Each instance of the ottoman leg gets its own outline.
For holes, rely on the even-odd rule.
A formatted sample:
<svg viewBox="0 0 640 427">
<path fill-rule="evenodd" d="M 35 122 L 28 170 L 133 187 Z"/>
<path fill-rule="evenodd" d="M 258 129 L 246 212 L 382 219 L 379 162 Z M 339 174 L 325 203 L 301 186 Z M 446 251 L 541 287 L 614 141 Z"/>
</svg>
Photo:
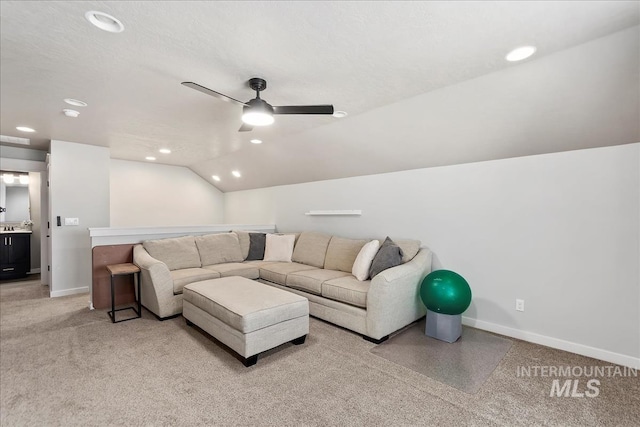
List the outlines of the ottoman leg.
<svg viewBox="0 0 640 427">
<path fill-rule="evenodd" d="M 291 341 L 294 345 L 299 345 L 304 344 L 307 335 L 303 335 L 305 336 L 299 337 Z"/>
<path fill-rule="evenodd" d="M 257 354 L 246 358 L 244 358 L 243 363 L 245 367 L 249 367 L 255 365 L 257 362 L 258 356 Z"/>
</svg>

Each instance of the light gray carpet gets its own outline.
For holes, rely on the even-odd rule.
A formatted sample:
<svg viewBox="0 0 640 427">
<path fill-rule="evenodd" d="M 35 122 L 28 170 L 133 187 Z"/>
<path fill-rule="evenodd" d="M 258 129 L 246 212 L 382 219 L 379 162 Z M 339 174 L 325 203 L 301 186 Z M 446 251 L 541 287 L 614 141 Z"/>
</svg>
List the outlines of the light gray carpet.
<svg viewBox="0 0 640 427">
<path fill-rule="evenodd" d="M 607 364 L 583 357 L 515 340 L 510 350 L 476 394 L 468 394 L 371 353 L 374 346 L 357 335 L 316 319 L 311 319 L 309 337 L 303 346 L 286 344 L 260 357 L 255 367 L 246 368 L 234 357 L 197 329 L 186 326 L 183 317 L 161 322 L 145 310 L 141 319 L 112 325 L 105 311 L 88 311 L 88 294 L 49 299 L 47 288 L 35 283 L 0 284 L 0 426 L 178 425 L 241 426 L 326 426 L 503 425 L 569 425 L 582 426 L 613 425 L 632 426 L 640 419 L 640 382 L 638 378 L 603 379 L 598 398 L 549 398 L 550 378 L 517 378 L 516 367 L 523 365 L 578 365 Z"/>
<path fill-rule="evenodd" d="M 488 378 L 509 350 L 512 344 L 511 340 L 473 328 L 463 327 L 461 339 L 453 343 L 449 343 L 425 336 L 425 320 L 422 319 L 371 350 L 372 353 L 443 383 L 449 385 L 467 393 L 476 393 Z"/>
</svg>

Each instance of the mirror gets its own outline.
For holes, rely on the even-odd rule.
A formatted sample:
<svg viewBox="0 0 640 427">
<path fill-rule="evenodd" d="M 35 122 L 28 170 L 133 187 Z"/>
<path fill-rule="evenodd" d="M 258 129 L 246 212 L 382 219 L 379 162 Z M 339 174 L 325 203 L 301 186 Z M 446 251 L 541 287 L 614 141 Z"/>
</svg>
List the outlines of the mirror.
<svg viewBox="0 0 640 427">
<path fill-rule="evenodd" d="M 23 173 L 7 171 L 0 171 L 2 178 L 0 181 L 0 212 L 0 222 L 15 223 L 20 223 L 27 220 L 31 220 L 30 212 L 29 193 L 29 177 L 28 173 Z"/>
</svg>

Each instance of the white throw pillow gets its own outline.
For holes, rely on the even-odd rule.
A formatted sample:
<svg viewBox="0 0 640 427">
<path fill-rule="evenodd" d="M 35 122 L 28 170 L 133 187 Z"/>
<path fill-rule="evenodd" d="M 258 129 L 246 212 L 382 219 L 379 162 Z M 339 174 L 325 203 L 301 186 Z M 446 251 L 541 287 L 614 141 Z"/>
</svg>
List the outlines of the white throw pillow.
<svg viewBox="0 0 640 427">
<path fill-rule="evenodd" d="M 264 257 L 264 261 L 285 262 L 291 262 L 295 240 L 295 235 L 283 235 L 267 234 L 266 237 Z"/>
<path fill-rule="evenodd" d="M 356 258 L 352 268 L 352 274 L 360 281 L 364 281 L 368 279 L 369 275 L 369 271 L 373 260 L 379 250 L 380 244 L 378 240 L 372 240 L 364 245 L 361 249 Z"/>
</svg>

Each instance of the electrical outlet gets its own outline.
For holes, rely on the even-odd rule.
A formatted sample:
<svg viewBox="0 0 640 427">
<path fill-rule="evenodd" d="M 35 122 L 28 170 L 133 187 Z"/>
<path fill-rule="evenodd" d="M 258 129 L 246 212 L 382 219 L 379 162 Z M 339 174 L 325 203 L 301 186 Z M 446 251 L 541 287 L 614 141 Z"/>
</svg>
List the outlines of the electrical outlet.
<svg viewBox="0 0 640 427">
<path fill-rule="evenodd" d="M 524 312 L 524 300 L 522 299 L 516 299 L 516 308 L 515 306 L 516 311 L 519 311 Z"/>
</svg>

